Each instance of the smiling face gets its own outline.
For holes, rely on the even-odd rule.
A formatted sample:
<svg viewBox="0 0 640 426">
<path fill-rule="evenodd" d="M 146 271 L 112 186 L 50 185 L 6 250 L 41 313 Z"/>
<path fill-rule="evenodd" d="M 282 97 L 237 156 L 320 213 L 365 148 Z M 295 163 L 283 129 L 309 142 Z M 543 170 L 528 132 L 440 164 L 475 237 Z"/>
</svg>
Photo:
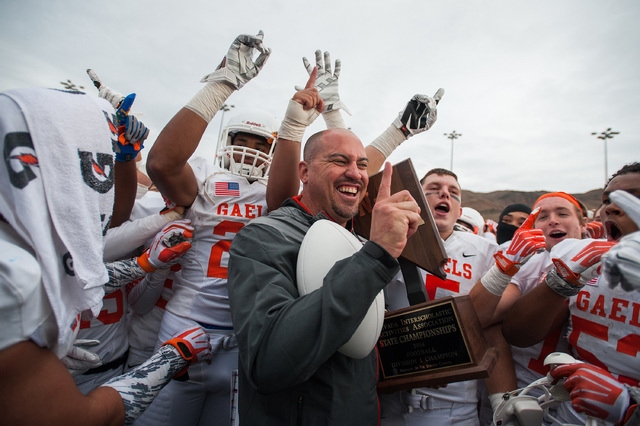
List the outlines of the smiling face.
<svg viewBox="0 0 640 426">
<path fill-rule="evenodd" d="M 299 172 L 303 187 L 301 195 L 301 201 L 314 215 L 321 211 L 325 211 L 336 223 L 343 225 L 357 214 L 360 203 L 365 195 L 369 179 L 367 172 L 368 161 L 361 141 L 350 131 L 342 129 L 332 129 L 324 132 L 314 140 L 310 139 L 306 144 L 314 144 L 313 154 L 308 157 L 305 149 L 305 160 L 299 164 Z"/>
<path fill-rule="evenodd" d="M 602 201 L 603 205 L 600 211 L 601 218 L 605 228 L 608 241 L 618 241 L 621 237 L 638 230 L 638 226 L 633 221 L 618 205 L 611 201 L 609 197 L 610 193 L 616 190 L 625 190 L 636 197 L 640 198 L 640 173 L 628 173 L 614 177 L 610 181 L 602 195 Z"/>
<path fill-rule="evenodd" d="M 534 227 L 542 230 L 546 241 L 547 250 L 551 250 L 552 247 L 567 238 L 572 238 L 581 239 L 582 235 L 585 231 L 585 221 L 582 217 L 578 215 L 577 207 L 571 202 L 565 198 L 559 197 L 548 197 L 540 200 L 535 204 L 534 209 L 540 207 L 540 212 L 536 221 Z"/>
<path fill-rule="evenodd" d="M 448 175 L 440 175 L 435 173 L 427 176 L 423 179 L 422 188 L 442 240 L 448 238 L 453 231 L 455 223 L 462 214 L 461 201 L 461 189 L 455 177 Z"/>
</svg>

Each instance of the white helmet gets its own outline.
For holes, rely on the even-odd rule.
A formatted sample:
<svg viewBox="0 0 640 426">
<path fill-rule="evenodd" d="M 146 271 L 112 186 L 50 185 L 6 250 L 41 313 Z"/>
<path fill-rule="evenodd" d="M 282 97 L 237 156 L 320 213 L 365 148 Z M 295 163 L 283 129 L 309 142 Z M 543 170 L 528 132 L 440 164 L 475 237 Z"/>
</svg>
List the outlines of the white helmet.
<svg viewBox="0 0 640 426">
<path fill-rule="evenodd" d="M 276 117 L 264 111 L 256 110 L 245 110 L 231 118 L 224 129 L 216 150 L 216 164 L 223 168 L 227 169 L 234 174 L 253 179 L 267 179 L 270 167 L 279 123 Z M 258 150 L 232 144 L 237 133 L 246 133 L 265 138 L 270 146 L 268 154 Z"/>
<path fill-rule="evenodd" d="M 472 208 L 468 207 L 462 207 L 462 214 L 457 221 L 463 222 L 471 227 L 473 231 L 473 233 L 477 235 L 482 233 L 484 228 L 484 219 L 478 211 Z"/>
</svg>

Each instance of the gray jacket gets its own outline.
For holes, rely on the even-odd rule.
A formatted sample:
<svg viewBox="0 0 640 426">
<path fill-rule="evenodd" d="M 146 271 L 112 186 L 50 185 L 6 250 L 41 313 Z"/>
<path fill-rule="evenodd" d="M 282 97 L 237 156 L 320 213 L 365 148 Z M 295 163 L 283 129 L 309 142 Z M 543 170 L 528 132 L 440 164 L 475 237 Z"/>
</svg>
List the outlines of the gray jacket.
<svg viewBox="0 0 640 426">
<path fill-rule="evenodd" d="M 241 425 L 377 425 L 379 411 L 376 394 L 377 368 L 377 355 L 375 350 L 364 359 L 358 360 L 347 357 L 336 351 L 348 340 L 359 325 L 377 294 L 400 269 L 397 263 L 386 251 L 379 260 L 369 254 L 372 250 L 361 250 L 349 258 L 336 263 L 325 278 L 321 289 L 300 297 L 296 285 L 296 267 L 298 252 L 305 234 L 314 221 L 328 218 L 322 213 L 313 218 L 296 202 L 289 199 L 277 210 L 248 224 L 235 237 L 230 249 L 228 280 L 232 318 L 239 345 L 239 408 Z"/>
</svg>

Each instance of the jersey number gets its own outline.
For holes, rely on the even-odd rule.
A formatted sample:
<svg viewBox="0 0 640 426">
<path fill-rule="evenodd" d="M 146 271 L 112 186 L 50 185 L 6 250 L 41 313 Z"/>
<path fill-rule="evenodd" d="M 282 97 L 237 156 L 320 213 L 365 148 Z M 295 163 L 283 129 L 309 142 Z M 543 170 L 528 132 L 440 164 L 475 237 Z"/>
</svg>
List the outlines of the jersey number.
<svg viewBox="0 0 640 426">
<path fill-rule="evenodd" d="M 573 329 L 568 338 L 570 344 L 584 361 L 608 370 L 606 366 L 592 353 L 579 346 L 578 341 L 580 334 L 583 333 L 605 342 L 609 341 L 608 331 L 609 327 L 599 323 L 575 316 L 572 316 Z M 628 355 L 635 358 L 640 351 L 640 335 L 632 333 L 619 339 L 616 345 L 616 351 Z M 619 380 L 637 387 L 637 380 L 633 384 L 634 379 L 625 380 L 624 376 L 620 376 Z"/>
<path fill-rule="evenodd" d="M 103 306 L 107 307 L 100 312 L 96 319 L 105 325 L 113 324 L 119 322 L 124 313 L 124 305 L 123 300 L 124 298 L 122 289 L 119 289 L 107 295 L 103 299 Z M 80 326 L 81 329 L 91 328 L 91 321 L 82 320 Z M 108 308 L 109 306 L 113 306 L 115 303 L 115 311 L 110 312 Z"/>
<path fill-rule="evenodd" d="M 426 289 L 429 300 L 435 300 L 436 296 L 436 292 L 439 287 L 445 290 L 448 290 L 454 293 L 460 293 L 460 282 L 448 279 L 447 280 L 443 280 L 431 274 L 427 274 L 426 279 Z"/>
<path fill-rule="evenodd" d="M 207 274 L 208 277 L 227 279 L 227 267 L 220 266 L 223 253 L 228 252 L 233 238 L 230 239 L 220 240 L 212 246 L 208 265 Z M 244 225 L 244 223 L 235 221 L 229 221 L 225 220 L 214 227 L 213 232 L 214 235 L 225 236 L 229 234 L 235 235 Z"/>
</svg>

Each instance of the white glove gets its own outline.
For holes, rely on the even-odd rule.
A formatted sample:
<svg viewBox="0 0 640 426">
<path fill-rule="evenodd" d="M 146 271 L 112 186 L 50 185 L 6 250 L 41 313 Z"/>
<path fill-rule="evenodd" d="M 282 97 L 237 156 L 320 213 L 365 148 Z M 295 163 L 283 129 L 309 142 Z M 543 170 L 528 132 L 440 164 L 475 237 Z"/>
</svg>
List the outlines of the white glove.
<svg viewBox="0 0 640 426">
<path fill-rule="evenodd" d="M 608 278 L 609 286 L 613 288 L 619 284 L 624 290 L 629 291 L 640 288 L 640 231 L 636 231 L 623 237 L 618 243 L 602 256 L 601 260 L 603 267 L 603 272 Z M 626 214 L 632 218 L 637 225 L 640 224 L 640 200 L 627 192 L 619 190 L 611 193 L 610 198 L 624 210 Z"/>
<path fill-rule="evenodd" d="M 329 52 L 324 52 L 324 66 L 323 63 L 323 58 L 321 50 L 316 50 L 315 54 L 316 58 L 316 66 L 318 70 L 314 88 L 316 88 L 321 98 L 323 99 L 325 108 L 322 113 L 343 109 L 347 114 L 352 115 L 348 109 L 340 99 L 339 92 L 339 77 L 341 69 L 341 63 L 340 59 L 335 59 L 335 65 L 333 75 L 331 69 L 331 60 Z M 312 74 L 314 66 L 312 66 L 306 57 L 303 57 L 303 63 L 309 75 Z M 297 85 L 295 89 L 299 91 L 304 89 Z"/>
<path fill-rule="evenodd" d="M 76 339 L 66 356 L 61 359 L 62 362 L 73 377 L 80 375 L 89 370 L 98 367 L 102 365 L 102 360 L 98 355 L 86 349 L 92 347 L 99 345 L 99 340 L 81 339 Z"/>
<path fill-rule="evenodd" d="M 547 275 L 546 282 L 549 287 L 561 296 L 568 297 L 578 294 L 582 287 L 587 283 L 598 276 L 601 271 L 601 256 L 611 248 L 616 243 L 607 241 L 588 239 L 565 239 L 552 248 L 550 255 L 555 268 L 551 269 Z"/>
<path fill-rule="evenodd" d="M 263 45 L 263 40 L 264 34 L 261 29 L 256 36 L 250 35 L 239 35 L 231 45 L 226 56 L 215 72 L 205 75 L 201 80 L 202 83 L 208 82 L 221 81 L 227 82 L 233 87 L 238 90 L 256 76 L 257 76 L 271 53 L 271 49 L 267 48 Z M 259 56 L 253 61 L 253 56 L 256 51 L 260 52 Z"/>
<path fill-rule="evenodd" d="M 440 88 L 432 98 L 426 95 L 416 94 L 411 99 L 393 122 L 393 123 L 407 138 L 425 131 L 432 127 L 437 119 L 437 111 L 436 107 L 440 100 L 444 94 L 444 89 Z"/>
</svg>

